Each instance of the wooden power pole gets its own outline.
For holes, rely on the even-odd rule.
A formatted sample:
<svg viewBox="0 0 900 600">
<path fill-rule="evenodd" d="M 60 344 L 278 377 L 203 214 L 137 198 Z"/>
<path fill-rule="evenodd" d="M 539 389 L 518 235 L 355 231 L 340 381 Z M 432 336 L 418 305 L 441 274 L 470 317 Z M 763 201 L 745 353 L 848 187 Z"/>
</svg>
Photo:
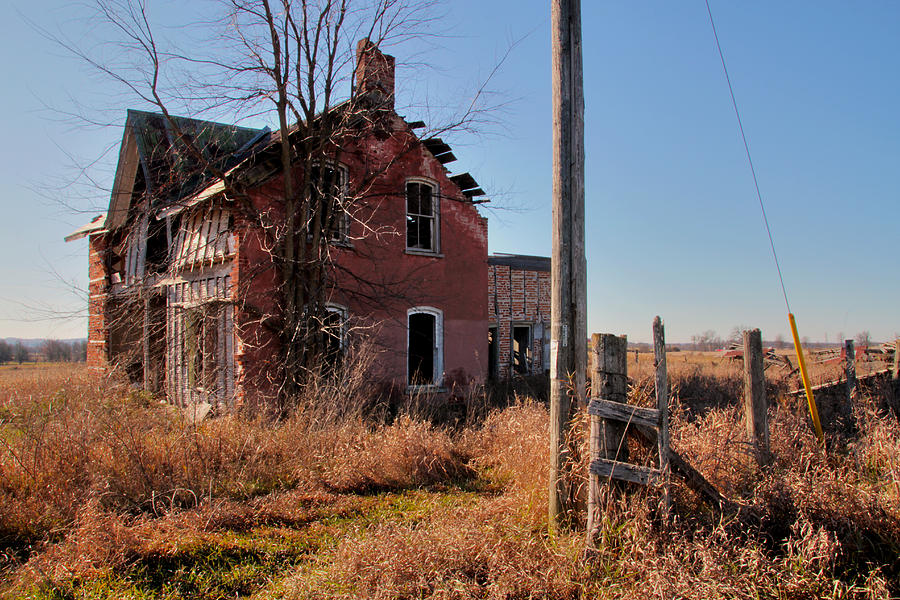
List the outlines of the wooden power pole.
<svg viewBox="0 0 900 600">
<path fill-rule="evenodd" d="M 552 30 L 553 163 L 553 228 L 550 374 L 550 428 L 551 462 L 549 489 L 549 513 L 551 528 L 559 525 L 573 506 L 572 490 L 568 487 L 566 475 L 570 469 L 572 456 L 567 446 L 566 435 L 570 427 L 573 397 L 584 402 L 587 348 L 586 313 L 586 266 L 584 248 L 584 114 L 580 0 L 551 0 Z"/>
</svg>

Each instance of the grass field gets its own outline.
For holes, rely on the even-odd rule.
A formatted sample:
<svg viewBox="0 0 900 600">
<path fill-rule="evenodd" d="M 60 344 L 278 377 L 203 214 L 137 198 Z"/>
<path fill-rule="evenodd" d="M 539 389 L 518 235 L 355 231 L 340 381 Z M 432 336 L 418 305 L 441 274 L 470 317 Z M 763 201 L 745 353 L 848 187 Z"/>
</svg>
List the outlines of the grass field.
<svg viewBox="0 0 900 600">
<path fill-rule="evenodd" d="M 483 406 L 452 426 L 435 425 L 434 415 L 410 406 L 389 418 L 360 410 L 359 388 L 348 394 L 324 386 L 302 399 L 293 415 L 275 424 L 234 415 L 191 424 L 170 406 L 89 374 L 83 366 L 63 365 L 0 369 L 0 593 L 9 598 L 891 598 L 900 597 L 900 434 L 895 399 L 889 392 L 864 394 L 855 405 L 856 435 L 829 438 L 827 454 L 820 449 L 797 402 L 783 395 L 796 383 L 770 372 L 772 463 L 761 469 L 751 458 L 738 406 L 741 392 L 740 366 L 694 353 L 670 354 L 672 444 L 738 507 L 732 514 L 718 514 L 676 480 L 674 515 L 668 523 L 659 520 L 657 489 L 609 493 L 596 554 L 585 557 L 583 527 L 550 536 L 546 523 L 548 446 L 546 406 L 523 397 L 488 412 Z M 652 367 L 648 355 L 630 356 L 633 403 L 650 404 Z M 649 456 L 635 446 L 632 456 Z"/>
</svg>

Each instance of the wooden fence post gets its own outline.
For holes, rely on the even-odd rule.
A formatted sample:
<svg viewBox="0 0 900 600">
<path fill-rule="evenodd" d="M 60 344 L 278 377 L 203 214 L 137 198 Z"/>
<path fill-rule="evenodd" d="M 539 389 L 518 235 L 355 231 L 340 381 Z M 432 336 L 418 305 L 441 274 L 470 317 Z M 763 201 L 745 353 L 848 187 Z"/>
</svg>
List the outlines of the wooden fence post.
<svg viewBox="0 0 900 600">
<path fill-rule="evenodd" d="M 767 418 L 767 407 L 761 337 L 760 329 L 755 329 L 743 332 L 744 372 L 744 405 L 747 429 L 748 434 L 755 447 L 756 460 L 762 465 L 769 453 L 769 434 Z"/>
<path fill-rule="evenodd" d="M 663 478 L 663 509 L 667 518 L 670 508 L 669 485 L 669 442 L 668 419 L 668 388 L 664 326 L 659 316 L 656 316 L 653 322 L 654 352 L 655 358 L 655 385 L 657 408 L 660 413 L 660 426 L 657 438 L 660 461 L 659 468 Z"/>
<path fill-rule="evenodd" d="M 848 338 L 844 343 L 846 386 L 846 395 L 848 412 L 857 393 L 857 381 L 855 365 L 855 360 L 854 341 Z"/>
<path fill-rule="evenodd" d="M 896 381 L 896 380 L 900 380 L 900 336 L 895 341 L 895 345 L 894 358 L 892 372 L 892 379 Z"/>
<path fill-rule="evenodd" d="M 591 389 L 591 397 L 625 404 L 627 393 L 627 338 L 609 334 L 592 334 L 591 349 L 593 356 L 593 367 Z M 591 463 L 600 458 L 625 462 L 627 458 L 627 449 L 624 443 L 625 424 L 591 415 L 590 420 L 589 456 Z M 598 477 L 591 475 L 589 479 L 587 524 L 588 546 L 591 547 L 600 522 L 599 515 L 600 481 Z"/>
</svg>

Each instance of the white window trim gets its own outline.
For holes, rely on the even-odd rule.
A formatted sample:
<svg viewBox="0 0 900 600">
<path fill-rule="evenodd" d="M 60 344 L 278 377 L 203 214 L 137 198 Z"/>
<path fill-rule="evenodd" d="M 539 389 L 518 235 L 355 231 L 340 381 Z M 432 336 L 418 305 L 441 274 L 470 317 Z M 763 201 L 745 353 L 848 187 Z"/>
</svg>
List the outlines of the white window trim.
<svg viewBox="0 0 900 600">
<path fill-rule="evenodd" d="M 405 180 L 403 188 L 404 216 L 404 242 L 407 253 L 435 256 L 440 256 L 441 250 L 441 214 L 440 189 L 436 181 L 423 177 L 410 177 Z M 422 249 L 409 247 L 408 242 L 408 208 L 407 185 L 410 183 L 416 183 L 429 185 L 432 189 L 433 230 L 432 235 L 432 249 Z"/>
<path fill-rule="evenodd" d="M 405 380 L 407 383 L 407 389 L 416 390 L 439 389 L 443 383 L 444 371 L 444 366 L 443 311 L 437 308 L 428 306 L 416 306 L 407 310 L 406 325 L 406 349 L 404 353 L 405 359 Z M 435 316 L 435 337 L 434 360 L 434 372 L 435 378 L 432 384 L 422 385 L 409 385 L 409 353 L 410 335 L 409 318 L 414 314 L 424 314 Z"/>
<path fill-rule="evenodd" d="M 347 346 L 348 324 L 349 312 L 348 307 L 335 303 L 330 303 L 330 302 L 325 305 L 326 312 L 339 314 L 341 318 L 340 343 L 341 352 L 346 352 Z"/>
</svg>

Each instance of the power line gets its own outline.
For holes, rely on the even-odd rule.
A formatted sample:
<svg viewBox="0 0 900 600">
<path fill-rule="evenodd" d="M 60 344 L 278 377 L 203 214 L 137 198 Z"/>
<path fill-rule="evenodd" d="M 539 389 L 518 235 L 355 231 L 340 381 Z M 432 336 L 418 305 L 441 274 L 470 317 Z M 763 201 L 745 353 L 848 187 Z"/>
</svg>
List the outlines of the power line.
<svg viewBox="0 0 900 600">
<path fill-rule="evenodd" d="M 740 114 L 729 74 L 711 10 L 709 0 L 705 0 L 707 11 L 729 90 L 734 110 L 739 126 L 740 132 L 754 183 L 756 192 L 769 240 L 772 253 L 777 270 L 785 303 L 789 314 L 791 312 L 781 268 L 775 247 L 771 230 L 761 194 L 757 176 Z"/>
</svg>

